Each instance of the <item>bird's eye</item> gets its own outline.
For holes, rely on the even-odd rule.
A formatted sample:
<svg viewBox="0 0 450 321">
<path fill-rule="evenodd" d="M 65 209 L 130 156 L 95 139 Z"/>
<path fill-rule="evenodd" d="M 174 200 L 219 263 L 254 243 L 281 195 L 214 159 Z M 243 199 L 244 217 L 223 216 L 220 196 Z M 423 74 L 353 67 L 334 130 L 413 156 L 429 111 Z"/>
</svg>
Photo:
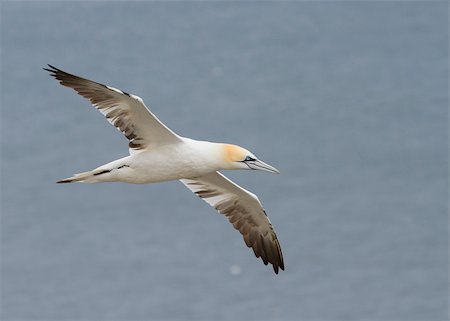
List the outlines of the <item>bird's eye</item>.
<svg viewBox="0 0 450 321">
<path fill-rule="evenodd" d="M 249 156 L 247 156 L 244 161 L 255 161 L 255 159 Z"/>
</svg>

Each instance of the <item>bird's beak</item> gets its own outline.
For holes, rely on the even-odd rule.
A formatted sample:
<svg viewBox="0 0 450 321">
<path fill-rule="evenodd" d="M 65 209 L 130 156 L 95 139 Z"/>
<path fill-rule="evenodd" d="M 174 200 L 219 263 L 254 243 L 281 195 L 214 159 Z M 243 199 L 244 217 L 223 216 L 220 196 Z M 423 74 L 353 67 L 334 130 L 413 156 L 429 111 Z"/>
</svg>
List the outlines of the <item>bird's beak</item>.
<svg viewBox="0 0 450 321">
<path fill-rule="evenodd" d="M 246 162 L 249 168 L 256 170 L 260 170 L 267 171 L 267 172 L 279 174 L 280 173 L 277 169 L 272 166 L 261 161 L 257 159 L 258 160 L 250 161 Z"/>
</svg>

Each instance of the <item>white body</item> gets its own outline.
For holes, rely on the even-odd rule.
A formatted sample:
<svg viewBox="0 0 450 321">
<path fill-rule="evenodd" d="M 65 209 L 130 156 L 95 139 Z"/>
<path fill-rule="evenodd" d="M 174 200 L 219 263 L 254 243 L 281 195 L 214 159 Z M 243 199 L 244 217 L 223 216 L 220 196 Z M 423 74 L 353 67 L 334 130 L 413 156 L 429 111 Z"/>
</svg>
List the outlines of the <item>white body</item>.
<svg viewBox="0 0 450 321">
<path fill-rule="evenodd" d="M 214 172 L 224 167 L 224 163 L 221 156 L 222 150 L 219 144 L 203 141 L 199 141 L 186 138 L 182 138 L 180 142 L 173 144 L 158 146 L 150 150 L 145 150 L 111 162 L 96 168 L 93 172 L 101 172 L 106 170 L 110 170 L 110 172 L 88 177 L 83 181 L 88 183 L 107 182 L 111 182 L 115 181 L 140 184 L 161 182 L 165 181 L 199 177 L 211 172 Z"/>
</svg>

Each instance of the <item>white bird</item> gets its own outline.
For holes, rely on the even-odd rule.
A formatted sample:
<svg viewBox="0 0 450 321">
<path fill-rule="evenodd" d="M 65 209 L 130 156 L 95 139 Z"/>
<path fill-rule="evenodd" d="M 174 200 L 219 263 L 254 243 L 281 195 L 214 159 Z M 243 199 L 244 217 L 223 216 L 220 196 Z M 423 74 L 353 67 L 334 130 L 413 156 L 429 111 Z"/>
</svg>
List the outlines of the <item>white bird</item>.
<svg viewBox="0 0 450 321">
<path fill-rule="evenodd" d="M 44 68 L 63 85 L 71 88 L 87 99 L 106 117 L 109 122 L 125 135 L 129 142 L 129 156 L 110 162 L 91 171 L 80 173 L 56 183 L 66 183 L 79 182 L 86 183 L 109 182 L 120 182 L 144 184 L 173 180 L 180 180 L 185 186 L 227 217 L 230 222 L 242 235 L 247 246 L 252 248 L 256 256 L 261 258 L 266 266 L 270 262 L 277 275 L 280 267 L 284 271 L 284 264 L 280 245 L 273 227 L 256 195 L 244 189 L 217 171 L 228 169 L 244 169 L 261 170 L 273 173 L 279 173 L 277 169 L 263 162 L 246 149 L 235 145 L 194 140 L 177 135 L 163 124 L 145 105 L 141 98 L 123 91 L 67 73 L 48 64 L 50 69 Z"/>
</svg>

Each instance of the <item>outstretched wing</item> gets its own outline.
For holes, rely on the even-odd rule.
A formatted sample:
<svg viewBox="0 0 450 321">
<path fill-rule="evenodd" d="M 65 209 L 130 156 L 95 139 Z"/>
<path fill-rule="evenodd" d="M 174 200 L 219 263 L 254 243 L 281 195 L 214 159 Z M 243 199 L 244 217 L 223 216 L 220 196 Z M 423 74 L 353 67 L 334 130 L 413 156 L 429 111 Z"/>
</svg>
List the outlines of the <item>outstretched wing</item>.
<svg viewBox="0 0 450 321">
<path fill-rule="evenodd" d="M 145 105 L 142 99 L 139 97 L 111 87 L 86 79 L 70 74 L 48 64 L 50 69 L 44 68 L 47 71 L 63 85 L 72 88 L 82 96 L 86 98 L 106 117 L 109 122 L 125 135 L 129 142 L 130 153 L 132 153 L 158 145 L 180 141 L 180 137 L 173 132 L 162 123 Z"/>
<path fill-rule="evenodd" d="M 184 179 L 180 180 L 187 187 L 196 194 L 227 217 L 230 222 L 243 236 L 245 242 L 248 247 L 252 247 L 256 257 L 261 257 L 265 265 L 271 263 L 277 275 L 280 267 L 284 271 L 284 265 L 282 253 L 278 239 L 270 221 L 257 197 L 253 194 L 242 188 L 218 172 L 214 172 L 194 179 Z"/>
</svg>

